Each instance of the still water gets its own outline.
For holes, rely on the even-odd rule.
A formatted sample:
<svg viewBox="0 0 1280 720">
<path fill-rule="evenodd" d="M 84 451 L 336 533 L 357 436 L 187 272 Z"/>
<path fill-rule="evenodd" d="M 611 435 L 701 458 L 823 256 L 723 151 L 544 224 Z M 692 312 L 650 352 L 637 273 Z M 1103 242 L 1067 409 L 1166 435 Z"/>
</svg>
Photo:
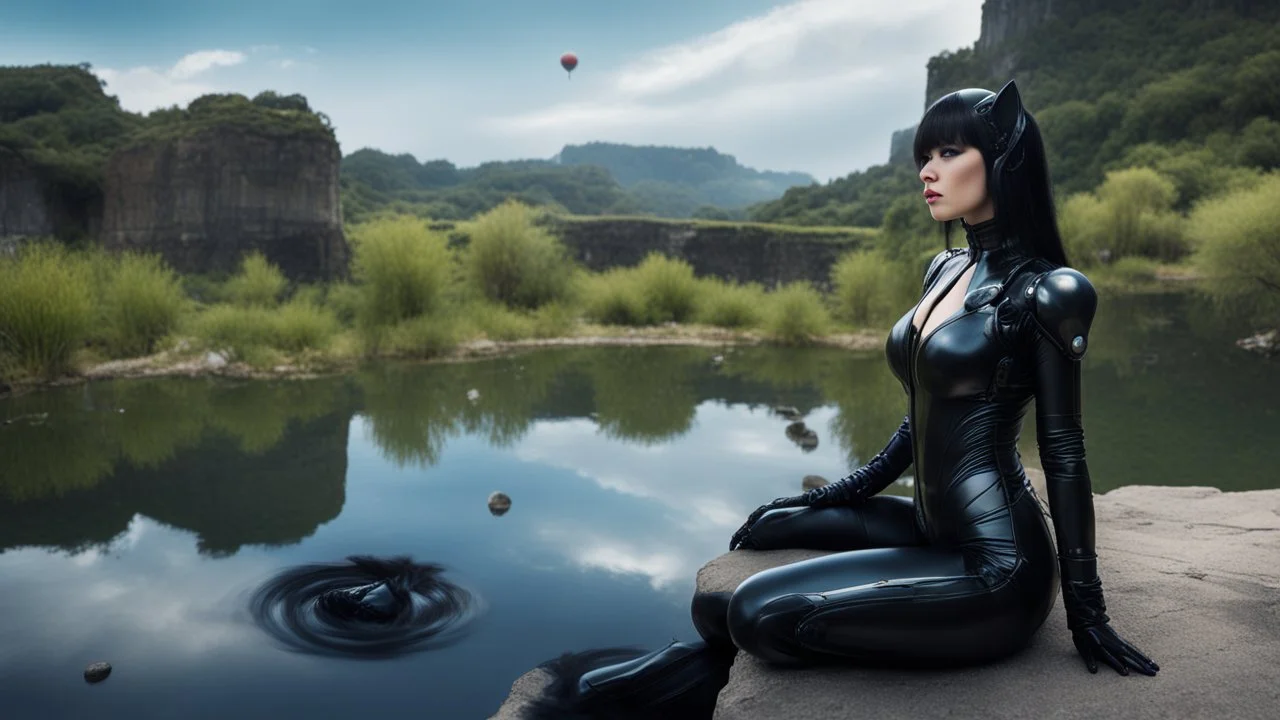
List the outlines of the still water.
<svg viewBox="0 0 1280 720">
<path fill-rule="evenodd" d="M 696 636 L 687 614 L 696 570 L 726 549 L 731 532 L 762 501 L 798 492 L 805 474 L 836 479 L 879 450 L 905 413 L 904 396 L 879 353 L 776 349 L 600 348 L 542 351 L 501 359 L 454 365 L 382 365 L 340 378 L 285 382 L 172 379 L 99 382 L 0 401 L 0 465 L 0 717 L 93 717 L 360 716 L 417 709 L 434 718 L 483 718 L 496 711 L 517 676 L 562 652 L 614 645 L 653 647 Z M 1084 372 L 1086 443 L 1096 492 L 1128 484 L 1212 485 L 1228 490 L 1279 487 L 1280 367 L 1232 346 L 1242 328 L 1223 328 L 1188 295 L 1105 298 Z M 482 600 L 482 612 L 456 644 L 385 660 L 335 658 L 287 651 L 254 624 L 247 607 L 250 594 L 280 570 L 357 555 L 404 556 L 445 566 L 445 577 Z M 817 448 L 804 448 L 785 433 L 788 422 L 770 409 L 794 405 L 818 437 Z M 106 682 L 85 684 L 82 669 L 100 659 L 115 667 Z M 1027 465 L 1037 466 L 1033 423 L 1027 422 L 1020 450 Z M 494 490 L 512 497 L 510 512 L 495 516 L 485 502 Z M 887 492 L 910 494 L 904 482 Z"/>
</svg>

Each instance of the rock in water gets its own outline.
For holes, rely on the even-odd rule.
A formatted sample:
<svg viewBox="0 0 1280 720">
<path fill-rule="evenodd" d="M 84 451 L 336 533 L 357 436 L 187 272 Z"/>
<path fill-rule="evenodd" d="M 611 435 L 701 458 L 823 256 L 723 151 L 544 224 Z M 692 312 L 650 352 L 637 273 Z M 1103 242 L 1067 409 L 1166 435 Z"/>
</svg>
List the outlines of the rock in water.
<svg viewBox="0 0 1280 720">
<path fill-rule="evenodd" d="M 802 489 L 806 491 L 818 488 L 827 485 L 829 481 L 822 476 L 814 475 L 806 475 L 802 481 Z"/>
<path fill-rule="evenodd" d="M 496 516 L 500 516 L 509 511 L 512 503 L 511 499 L 507 494 L 500 492 L 493 492 L 488 499 L 488 506 L 491 513 Z"/>
<path fill-rule="evenodd" d="M 111 672 L 112 668 L 110 664 L 106 662 L 96 662 L 87 666 L 84 672 L 84 677 L 87 683 L 96 683 L 106 679 Z"/>
</svg>

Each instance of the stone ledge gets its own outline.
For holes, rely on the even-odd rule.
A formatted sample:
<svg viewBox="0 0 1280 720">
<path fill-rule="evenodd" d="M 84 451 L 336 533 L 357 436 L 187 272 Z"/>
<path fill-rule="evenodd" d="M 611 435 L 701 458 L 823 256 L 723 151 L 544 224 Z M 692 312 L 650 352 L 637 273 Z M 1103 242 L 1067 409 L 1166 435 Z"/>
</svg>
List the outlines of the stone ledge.
<svg viewBox="0 0 1280 720">
<path fill-rule="evenodd" d="M 1015 657 L 984 667 L 953 671 L 910 672 L 854 668 L 774 669 L 740 652 L 716 707 L 715 720 L 871 717 L 1092 718 L 1271 718 L 1280 702 L 1280 490 L 1225 493 L 1213 488 L 1128 486 L 1095 497 L 1099 562 L 1113 627 L 1162 666 L 1157 677 L 1121 676 L 1103 665 L 1095 676 L 1086 671 L 1072 644 L 1059 600 L 1030 647 Z M 770 552 L 733 551 L 714 559 L 697 573 L 699 591 L 728 591 L 759 570 L 827 553 L 788 549 Z M 523 704 L 540 692 L 548 679 L 540 669 L 520 677 L 495 718 L 518 720 Z"/>
</svg>

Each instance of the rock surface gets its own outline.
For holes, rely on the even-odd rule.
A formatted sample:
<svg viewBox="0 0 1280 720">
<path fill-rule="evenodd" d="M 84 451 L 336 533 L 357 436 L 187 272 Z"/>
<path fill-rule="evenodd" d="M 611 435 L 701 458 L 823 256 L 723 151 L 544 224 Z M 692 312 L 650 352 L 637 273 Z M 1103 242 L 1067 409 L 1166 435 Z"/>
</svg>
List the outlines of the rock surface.
<svg viewBox="0 0 1280 720">
<path fill-rule="evenodd" d="M 105 194 L 101 238 L 105 247 L 116 250 L 137 249 L 159 252 L 172 267 L 183 273 L 235 272 L 244 253 L 258 249 L 290 279 L 309 281 L 345 276 L 350 253 L 342 231 L 339 185 L 340 150 L 334 138 L 303 134 L 265 134 L 230 125 L 210 128 L 190 135 L 154 140 L 121 149 L 110 157 L 105 172 Z"/>
<path fill-rule="evenodd" d="M 1162 666 L 1157 677 L 1121 676 L 1104 665 L 1095 676 L 1087 672 L 1073 647 L 1059 600 L 1030 647 L 1013 658 L 985 667 L 943 672 L 909 672 L 840 667 L 778 671 L 740 652 L 718 702 L 715 720 L 872 717 L 1103 718 L 1272 718 L 1280 696 L 1280 490 L 1225 493 L 1213 488 L 1128 486 L 1095 497 L 1099 562 L 1113 627 Z M 788 550 L 768 552 L 734 552 L 718 557 L 698 571 L 697 586 L 704 591 L 730 590 L 756 571 L 825 554 L 818 551 Z M 542 689 L 548 677 L 536 669 L 518 679 L 496 718 L 519 719 L 521 706 Z"/>
<path fill-rule="evenodd" d="M 21 239 L 53 235 L 55 228 L 48 193 L 44 183 L 29 165 L 16 154 L 6 148 L 0 147 L 0 253 L 10 253 Z"/>
</svg>

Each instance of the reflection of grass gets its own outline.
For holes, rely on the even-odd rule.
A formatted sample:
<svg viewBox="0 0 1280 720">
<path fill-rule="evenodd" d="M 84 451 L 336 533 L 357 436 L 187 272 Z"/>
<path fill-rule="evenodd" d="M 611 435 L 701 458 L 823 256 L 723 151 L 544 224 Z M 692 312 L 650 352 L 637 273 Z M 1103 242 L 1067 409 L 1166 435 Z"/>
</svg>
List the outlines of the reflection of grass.
<svg viewBox="0 0 1280 720">
<path fill-rule="evenodd" d="M 706 365 L 706 351 L 688 348 L 645 349 L 626 349 L 594 356 L 586 368 L 592 384 L 598 424 L 607 435 L 645 444 L 656 444 L 674 439 L 691 429 L 698 399 L 690 382 L 693 368 Z"/>
<path fill-rule="evenodd" d="M 199 444 L 208 430 L 219 430 L 236 439 L 243 452 L 259 455 L 280 443 L 291 421 L 311 420 L 333 410 L 336 398 L 330 385 L 305 381 L 219 386 L 186 379 L 157 379 L 106 382 L 75 389 L 66 388 L 20 396 L 0 403 L 0 418 L 16 420 L 0 427 L 0 495 L 19 500 L 62 495 L 71 490 L 91 487 L 123 461 L 135 468 L 157 468 L 172 460 L 177 452 Z"/>
</svg>

